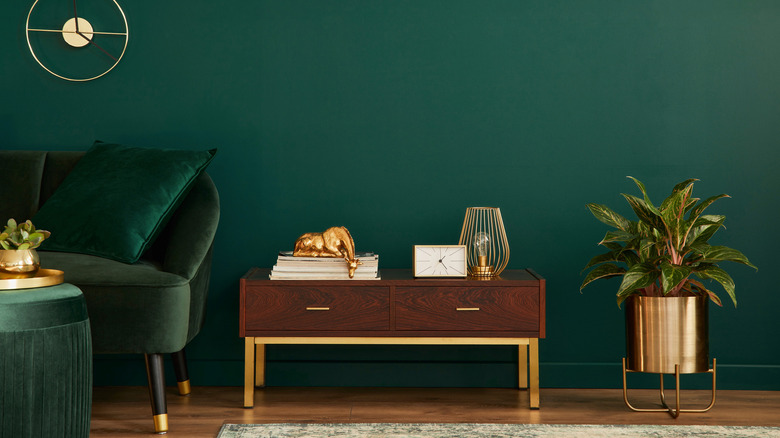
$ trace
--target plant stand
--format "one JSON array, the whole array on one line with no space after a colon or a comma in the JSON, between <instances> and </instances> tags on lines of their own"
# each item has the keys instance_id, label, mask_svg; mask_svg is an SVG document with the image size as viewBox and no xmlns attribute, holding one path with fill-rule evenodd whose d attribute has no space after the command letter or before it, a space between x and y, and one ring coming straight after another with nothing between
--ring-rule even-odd
<instances>
[{"instance_id":1,"label":"plant stand","mask_svg":"<svg viewBox=\"0 0 780 438\"><path fill-rule=\"evenodd\" d=\"M713 367L706 372L712 374L712 396L710 404L705 409L681 409L680 404L680 366L675 364L675 378L676 384L675 397L676 405L674 409L668 406L665 399L664 390L663 373L659 373L660 377L660 394L661 402L664 408L656 408L652 409L644 408L636 408L629 403L627 392L627 372L639 372L626 369L626 358L624 357L622 361L623 379L623 395L626 405L632 410L636 412L668 412L673 418L677 418L680 413L701 413L709 411L714 405L716 400L716 359L713 358Z\"/></svg>"}]
</instances>

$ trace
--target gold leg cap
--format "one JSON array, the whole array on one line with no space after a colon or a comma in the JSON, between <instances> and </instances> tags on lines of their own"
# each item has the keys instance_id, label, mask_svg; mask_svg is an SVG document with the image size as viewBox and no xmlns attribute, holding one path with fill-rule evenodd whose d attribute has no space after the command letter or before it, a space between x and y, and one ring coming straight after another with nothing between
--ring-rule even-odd
<instances>
[{"instance_id":1,"label":"gold leg cap","mask_svg":"<svg viewBox=\"0 0 780 438\"><path fill-rule=\"evenodd\" d=\"M155 432L159 434L166 434L168 430L168 413L153 416L155 429Z\"/></svg>"},{"instance_id":2,"label":"gold leg cap","mask_svg":"<svg viewBox=\"0 0 780 438\"><path fill-rule=\"evenodd\" d=\"M183 396L185 396L190 395L191 391L190 381L189 379L181 382L177 382L179 394Z\"/></svg>"}]
</instances>

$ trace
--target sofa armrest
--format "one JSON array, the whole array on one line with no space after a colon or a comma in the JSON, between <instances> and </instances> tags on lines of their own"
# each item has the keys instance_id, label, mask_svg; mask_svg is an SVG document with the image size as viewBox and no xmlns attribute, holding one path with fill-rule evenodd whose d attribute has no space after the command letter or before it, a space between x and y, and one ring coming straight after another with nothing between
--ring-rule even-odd
<instances>
[{"instance_id":1,"label":"sofa armrest","mask_svg":"<svg viewBox=\"0 0 780 438\"><path fill-rule=\"evenodd\" d=\"M192 188L163 231L163 237L167 240L162 262L163 271L174 273L190 280L194 277L213 243L220 215L219 196L215 185L209 175L204 172L196 180Z\"/></svg>"}]
</instances>

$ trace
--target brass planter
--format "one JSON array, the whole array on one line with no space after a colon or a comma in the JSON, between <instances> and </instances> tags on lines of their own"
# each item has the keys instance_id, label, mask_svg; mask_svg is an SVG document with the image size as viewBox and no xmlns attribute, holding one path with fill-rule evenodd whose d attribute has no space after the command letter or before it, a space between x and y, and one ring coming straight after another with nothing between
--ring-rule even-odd
<instances>
[{"instance_id":1,"label":"brass planter","mask_svg":"<svg viewBox=\"0 0 780 438\"><path fill-rule=\"evenodd\" d=\"M40 260L37 252L33 249L25 250L0 250L0 279L21 279L34 277L40 268Z\"/></svg>"},{"instance_id":2,"label":"brass planter","mask_svg":"<svg viewBox=\"0 0 780 438\"><path fill-rule=\"evenodd\" d=\"M706 372L710 369L709 364L708 313L709 297L648 297L634 296L627 300L626 314L627 370L638 372L674 374L676 364L681 374Z\"/></svg>"},{"instance_id":3,"label":"brass planter","mask_svg":"<svg viewBox=\"0 0 780 438\"><path fill-rule=\"evenodd\" d=\"M627 358L623 358L623 394L626 405L631 409L638 412L668 412L675 418L682 412L700 413L709 411L714 405L716 397L716 362L714 358L710 369L709 364L708 311L709 298L705 296L691 297L652 297L632 296L627 300L626 321ZM636 408L629 403L626 372L657 373L660 377L660 396L663 409L654 408L650 409ZM682 409L680 402L680 374L705 373L712 373L712 397L709 405L703 409ZM675 374L675 406L673 409L665 402L663 374Z\"/></svg>"}]
</instances>

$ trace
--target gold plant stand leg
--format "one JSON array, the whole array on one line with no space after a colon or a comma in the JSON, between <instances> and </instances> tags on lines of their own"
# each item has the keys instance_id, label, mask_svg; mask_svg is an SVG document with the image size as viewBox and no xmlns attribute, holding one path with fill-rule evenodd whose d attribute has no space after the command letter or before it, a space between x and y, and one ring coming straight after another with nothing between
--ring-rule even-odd
<instances>
[{"instance_id":1,"label":"gold plant stand leg","mask_svg":"<svg viewBox=\"0 0 780 438\"><path fill-rule=\"evenodd\" d=\"M709 411L714 405L716 400L716 359L713 359L713 368L705 372L712 373L712 396L710 404L705 409L682 409L680 401L680 376L679 365L675 365L675 378L676 384L675 399L676 405L674 409L668 406L665 399L664 391L663 374L660 374L660 397L663 408L648 409L644 408L637 408L631 405L628 399L627 390L627 372L633 372L626 369L626 357L622 359L623 380L623 393L624 401L629 408L636 412L668 412L673 418L677 418L680 413L701 413Z\"/></svg>"}]
</instances>

